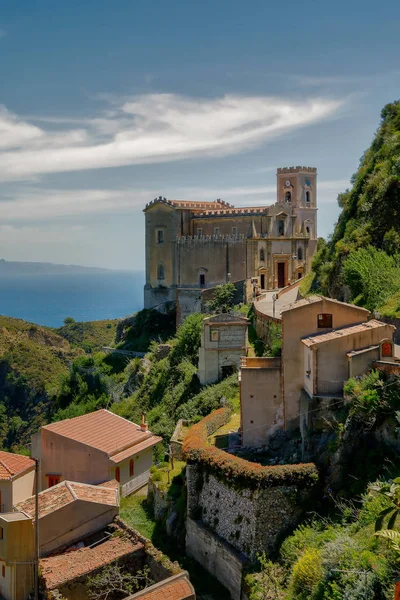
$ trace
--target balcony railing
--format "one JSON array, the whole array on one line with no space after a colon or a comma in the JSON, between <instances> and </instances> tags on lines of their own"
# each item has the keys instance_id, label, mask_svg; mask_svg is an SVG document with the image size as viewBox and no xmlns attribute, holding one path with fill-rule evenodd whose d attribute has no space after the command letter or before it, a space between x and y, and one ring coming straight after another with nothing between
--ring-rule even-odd
<instances>
[{"instance_id":1,"label":"balcony railing","mask_svg":"<svg viewBox=\"0 0 400 600\"><path fill-rule=\"evenodd\" d=\"M150 476L150 471L148 470L140 474L121 486L121 492L122 498L134 492L142 487L147 484Z\"/></svg>"}]
</instances>

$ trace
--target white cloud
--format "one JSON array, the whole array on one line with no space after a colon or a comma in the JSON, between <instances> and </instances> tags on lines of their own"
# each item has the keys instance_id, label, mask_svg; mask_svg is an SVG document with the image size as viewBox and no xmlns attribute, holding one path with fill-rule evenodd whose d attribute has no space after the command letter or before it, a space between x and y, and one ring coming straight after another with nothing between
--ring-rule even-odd
<instances>
[{"instance_id":1,"label":"white cloud","mask_svg":"<svg viewBox=\"0 0 400 600\"><path fill-rule=\"evenodd\" d=\"M141 208L159 194L159 190L154 188L98 189L79 189L69 190L30 188L8 194L7 200L0 202L0 222L23 222L36 221L43 222L62 217L79 217L89 215L111 213L115 214L128 213ZM239 186L227 188L209 187L178 187L169 191L166 196L171 199L214 200L221 198L238 206L247 206L251 205L262 206L273 204L276 200L276 188L273 184L269 186ZM350 186L347 180L323 180L318 183L319 205L330 203L336 203L337 194Z\"/></svg>"},{"instance_id":2,"label":"white cloud","mask_svg":"<svg viewBox=\"0 0 400 600\"><path fill-rule=\"evenodd\" d=\"M40 174L74 171L149 163L174 161L203 156L222 156L241 152L265 141L331 117L343 106L344 101L322 98L313 98L297 101L269 97L227 96L217 99L195 99L169 94L149 94L135 97L119 106L113 106L111 111L79 123L80 129L67 128L73 123L67 119L62 127L55 129L56 124L49 119L52 128L40 127L33 124L34 119L21 119L4 109L0 113L0 179L5 180L29 179Z\"/></svg>"}]
</instances>

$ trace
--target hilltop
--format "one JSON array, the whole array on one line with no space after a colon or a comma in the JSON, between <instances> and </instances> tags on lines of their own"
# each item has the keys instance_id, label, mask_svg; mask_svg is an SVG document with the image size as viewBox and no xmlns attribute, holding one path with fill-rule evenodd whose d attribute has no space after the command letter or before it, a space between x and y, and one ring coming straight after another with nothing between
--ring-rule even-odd
<instances>
[{"instance_id":1,"label":"hilltop","mask_svg":"<svg viewBox=\"0 0 400 600\"><path fill-rule=\"evenodd\" d=\"M363 155L358 169L351 179L352 187L339 195L338 202L342 210L332 236L328 242L319 241L319 248L313 263L314 275L309 276L303 291L318 291L335 298L350 300L356 303L392 316L400 315L400 262L399 258L400 240L400 101L385 106L381 113L381 122L370 146Z\"/></svg>"}]
</instances>

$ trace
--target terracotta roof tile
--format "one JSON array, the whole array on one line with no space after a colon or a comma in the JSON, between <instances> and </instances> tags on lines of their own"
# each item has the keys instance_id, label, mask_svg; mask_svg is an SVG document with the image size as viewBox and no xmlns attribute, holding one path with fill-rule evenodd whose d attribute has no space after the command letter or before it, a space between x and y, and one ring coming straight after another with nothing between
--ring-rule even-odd
<instances>
[{"instance_id":1,"label":"terracotta roof tile","mask_svg":"<svg viewBox=\"0 0 400 600\"><path fill-rule=\"evenodd\" d=\"M117 454L111 456L111 460L115 463L119 463L128 458L137 454L145 449L153 446L162 441L162 438L157 436L154 436L136 444Z\"/></svg>"},{"instance_id":2,"label":"terracotta roof tile","mask_svg":"<svg viewBox=\"0 0 400 600\"><path fill-rule=\"evenodd\" d=\"M87 574L101 567L127 555L143 547L141 542L133 542L127 537L114 537L93 548L87 547L73 551L66 552L60 555L41 559L40 564L41 571L47 587L50 590L55 588L61 584Z\"/></svg>"},{"instance_id":3,"label":"terracotta roof tile","mask_svg":"<svg viewBox=\"0 0 400 600\"><path fill-rule=\"evenodd\" d=\"M35 466L35 461L30 458L26 456L2 451L0 451L0 480L11 480L13 476L17 475Z\"/></svg>"},{"instance_id":4,"label":"terracotta roof tile","mask_svg":"<svg viewBox=\"0 0 400 600\"><path fill-rule=\"evenodd\" d=\"M122 451L138 443L156 437L149 431L143 432L138 425L104 409L100 410L77 417L53 423L43 427L42 429L49 431L95 448L106 453L110 456Z\"/></svg>"},{"instance_id":5,"label":"terracotta roof tile","mask_svg":"<svg viewBox=\"0 0 400 600\"><path fill-rule=\"evenodd\" d=\"M194 592L192 587L186 577L181 577L173 581L167 580L163 583L157 585L155 589L149 588L148 592L144 591L137 595L138 600L184 600L194 598ZM132 598L136 598L135 593Z\"/></svg>"},{"instance_id":6,"label":"terracotta roof tile","mask_svg":"<svg viewBox=\"0 0 400 600\"><path fill-rule=\"evenodd\" d=\"M375 329L383 328L388 326L388 324L374 320L370 320L370 321L350 326L345 327L328 332L318 334L302 339L303 344L309 347L320 344L339 339L346 336L349 336Z\"/></svg>"},{"instance_id":7,"label":"terracotta roof tile","mask_svg":"<svg viewBox=\"0 0 400 600\"><path fill-rule=\"evenodd\" d=\"M74 482L64 481L52 487L39 493L39 519L77 500L80 500L114 506L118 506L118 491L114 488L109 488ZM16 509L25 513L34 519L35 514L35 497L33 496L16 505Z\"/></svg>"}]
</instances>

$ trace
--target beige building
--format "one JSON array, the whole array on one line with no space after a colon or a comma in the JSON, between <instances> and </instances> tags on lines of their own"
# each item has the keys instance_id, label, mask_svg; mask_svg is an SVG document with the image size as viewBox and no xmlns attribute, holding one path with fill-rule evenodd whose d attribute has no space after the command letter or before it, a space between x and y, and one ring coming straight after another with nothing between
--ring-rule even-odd
<instances>
[{"instance_id":1,"label":"beige building","mask_svg":"<svg viewBox=\"0 0 400 600\"><path fill-rule=\"evenodd\" d=\"M247 333L249 321L245 316L228 313L224 313L209 317L204 319L199 352L199 356L198 377L202 385L213 383L239 370L240 366L241 357L247 355L248 343L248 335Z\"/></svg>"},{"instance_id":2,"label":"beige building","mask_svg":"<svg viewBox=\"0 0 400 600\"><path fill-rule=\"evenodd\" d=\"M94 484L98 484L115 478L119 483L121 495L125 496L146 485L149 478L154 446L163 440L149 431L144 420L140 426L106 410L102 409L85 415L50 424L41 428L38 433L32 436L32 455L40 460L40 486L43 490L66 480Z\"/></svg>"},{"instance_id":3,"label":"beige building","mask_svg":"<svg viewBox=\"0 0 400 600\"><path fill-rule=\"evenodd\" d=\"M0 515L0 596L6 600L27 600L30 594L33 590L34 582L33 575L34 571L33 567L34 563L34 530L32 520L27 516L20 512L8 512Z\"/></svg>"},{"instance_id":4,"label":"beige building","mask_svg":"<svg viewBox=\"0 0 400 600\"><path fill-rule=\"evenodd\" d=\"M316 296L297 301L282 310L282 359L264 358L244 361L241 371L241 415L242 441L244 446L260 446L266 444L270 436L278 429L290 430L299 427L302 399L309 400L316 396L343 397L343 385L350 377L362 374L378 359L393 360L393 326L374 320L367 321L370 314L366 309L327 298Z\"/></svg>"},{"instance_id":5,"label":"beige building","mask_svg":"<svg viewBox=\"0 0 400 600\"><path fill-rule=\"evenodd\" d=\"M68 481L64 481L42 492L38 496L39 508L39 524L40 556L46 556L59 549L74 544L89 535L101 530L110 523L119 514L119 491L117 481L111 487L90 485ZM31 497L16 506L16 510L23 514L34 522L35 518L35 498Z\"/></svg>"},{"instance_id":6,"label":"beige building","mask_svg":"<svg viewBox=\"0 0 400 600\"><path fill-rule=\"evenodd\" d=\"M35 476L35 461L27 456L0 451L0 513L11 512L15 504L34 494Z\"/></svg>"},{"instance_id":7,"label":"beige building","mask_svg":"<svg viewBox=\"0 0 400 600\"><path fill-rule=\"evenodd\" d=\"M177 289L204 289L229 281L255 279L262 291L284 287L309 272L317 241L317 175L315 167L290 167L277 169L277 201L271 206L262 206L237 208L223 201L205 202L170 200L159 197L145 207L146 261L146 283L144 293L144 307L149 308L168 302L176 302Z\"/></svg>"}]
</instances>

